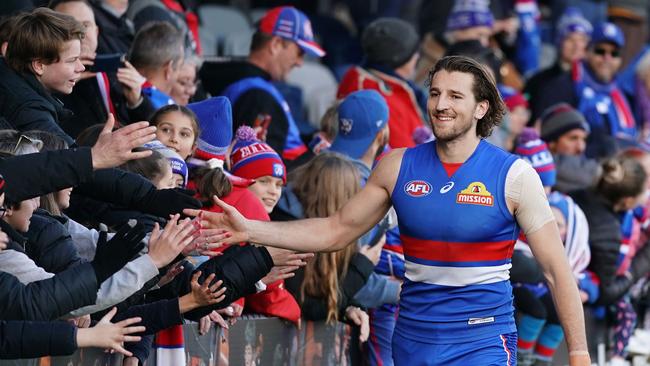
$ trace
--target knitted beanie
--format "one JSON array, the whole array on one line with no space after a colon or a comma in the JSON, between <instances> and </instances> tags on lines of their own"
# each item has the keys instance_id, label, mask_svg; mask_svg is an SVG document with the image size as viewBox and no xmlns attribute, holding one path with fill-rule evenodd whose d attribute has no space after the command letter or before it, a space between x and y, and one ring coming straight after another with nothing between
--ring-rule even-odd
<instances>
[{"instance_id":1,"label":"knitted beanie","mask_svg":"<svg viewBox=\"0 0 650 366\"><path fill-rule=\"evenodd\" d=\"M528 102L522 93L513 88L505 86L500 86L499 90L502 96L502 98L509 111L513 111L515 107L522 106L528 109Z\"/></svg>"},{"instance_id":2,"label":"knitted beanie","mask_svg":"<svg viewBox=\"0 0 650 366\"><path fill-rule=\"evenodd\" d=\"M556 40L558 45L570 34L576 32L582 33L589 37L590 37L593 30L591 23L585 18L579 8L573 7L567 7L563 15L558 20L556 28Z\"/></svg>"},{"instance_id":3,"label":"knitted beanie","mask_svg":"<svg viewBox=\"0 0 650 366\"><path fill-rule=\"evenodd\" d=\"M236 132L235 142L230 156L231 162L231 173L237 176L250 179L255 179L264 176L271 176L281 178L286 184L286 169L284 163L278 153L265 143L257 140L255 130L248 126L241 126Z\"/></svg>"},{"instance_id":4,"label":"knitted beanie","mask_svg":"<svg viewBox=\"0 0 650 366\"><path fill-rule=\"evenodd\" d=\"M228 98L221 96L216 96L199 102L188 104L187 107L193 111L197 116L201 132L197 142L197 148L194 154L194 157L201 160L208 160L214 158L224 160L229 146L232 139L232 111L231 104Z\"/></svg>"},{"instance_id":5,"label":"knitted beanie","mask_svg":"<svg viewBox=\"0 0 650 366\"><path fill-rule=\"evenodd\" d=\"M384 65L392 68L398 68L407 62L419 48L419 36L414 27L409 23L397 18L379 18L368 25L364 31L361 38L361 43L367 63L374 64Z\"/></svg>"},{"instance_id":6,"label":"knitted beanie","mask_svg":"<svg viewBox=\"0 0 650 366\"><path fill-rule=\"evenodd\" d=\"M452 31L484 26L485 27L492 28L494 22L494 18L489 6L489 0L457 0L455 2L450 14L449 13L446 29L448 31Z\"/></svg>"},{"instance_id":7,"label":"knitted beanie","mask_svg":"<svg viewBox=\"0 0 650 366\"><path fill-rule=\"evenodd\" d=\"M166 158L169 162L171 166L173 174L180 174L183 178L183 188L187 185L188 181L188 168L186 163L179 154L174 151L163 144L158 140L154 140L142 146L144 147L158 152Z\"/></svg>"},{"instance_id":8,"label":"knitted beanie","mask_svg":"<svg viewBox=\"0 0 650 366\"><path fill-rule=\"evenodd\" d=\"M550 152L545 142L540 139L539 136L535 130L531 128L525 128L518 138L517 144L514 153L532 165L540 177L543 185L551 187L555 185L556 181L556 170L552 154Z\"/></svg>"},{"instance_id":9,"label":"knitted beanie","mask_svg":"<svg viewBox=\"0 0 650 366\"><path fill-rule=\"evenodd\" d=\"M556 140L565 133L574 129L582 129L588 133L590 132L590 128L583 115L567 103L560 103L547 108L542 114L540 118L541 122L541 138L547 142Z\"/></svg>"}]
</instances>

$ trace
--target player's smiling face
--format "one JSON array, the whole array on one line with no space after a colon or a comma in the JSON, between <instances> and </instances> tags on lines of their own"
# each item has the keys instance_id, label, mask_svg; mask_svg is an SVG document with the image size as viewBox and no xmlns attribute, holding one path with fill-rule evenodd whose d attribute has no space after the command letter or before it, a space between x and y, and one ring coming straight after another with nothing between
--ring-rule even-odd
<instances>
[{"instance_id":1,"label":"player's smiling face","mask_svg":"<svg viewBox=\"0 0 650 366\"><path fill-rule=\"evenodd\" d=\"M428 113L431 123L432 130L437 140L445 142L452 141L464 136L468 133L476 134L476 125L477 117L481 118L485 113L475 99L473 91L473 74L458 72L449 72L445 70L440 70L432 77L427 106Z\"/></svg>"}]
</instances>

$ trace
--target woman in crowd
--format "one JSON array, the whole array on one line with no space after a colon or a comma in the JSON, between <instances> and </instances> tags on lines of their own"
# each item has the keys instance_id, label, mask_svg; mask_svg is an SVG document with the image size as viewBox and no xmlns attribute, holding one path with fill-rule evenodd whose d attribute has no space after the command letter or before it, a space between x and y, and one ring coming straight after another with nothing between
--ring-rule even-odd
<instances>
[{"instance_id":1,"label":"woman in crowd","mask_svg":"<svg viewBox=\"0 0 650 366\"><path fill-rule=\"evenodd\" d=\"M333 322L339 320L347 320L361 326L360 340L365 341L369 335L368 315L353 302L354 295L363 287L379 258L381 245L370 247L365 246L357 253L357 245L350 245L341 251L326 253L319 253L307 265L303 271L298 271L296 276L287 281L287 287L294 295L301 305L304 318L308 320ZM345 204L354 194L360 190L358 170L349 160L337 153L321 153L308 163L298 168L289 175L289 182L281 200L271 217L278 220L291 220L303 218L324 217L332 214Z\"/></svg>"}]
</instances>

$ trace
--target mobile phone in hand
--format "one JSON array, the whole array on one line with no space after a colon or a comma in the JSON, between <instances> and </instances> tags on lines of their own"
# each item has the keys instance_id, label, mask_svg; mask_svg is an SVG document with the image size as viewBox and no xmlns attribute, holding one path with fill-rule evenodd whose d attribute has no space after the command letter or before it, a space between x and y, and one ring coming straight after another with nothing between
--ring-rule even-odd
<instances>
[{"instance_id":1,"label":"mobile phone in hand","mask_svg":"<svg viewBox=\"0 0 650 366\"><path fill-rule=\"evenodd\" d=\"M124 66L125 59L125 55L120 53L116 53L114 54L100 54L95 57L93 65L87 67L88 71L95 72L117 72L118 69Z\"/></svg>"}]
</instances>

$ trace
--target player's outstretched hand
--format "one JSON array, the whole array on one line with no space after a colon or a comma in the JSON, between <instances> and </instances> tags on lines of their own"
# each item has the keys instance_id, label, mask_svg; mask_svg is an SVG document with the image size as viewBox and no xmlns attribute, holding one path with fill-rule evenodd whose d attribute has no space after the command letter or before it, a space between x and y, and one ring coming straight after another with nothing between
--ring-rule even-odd
<instances>
[{"instance_id":1,"label":"player's outstretched hand","mask_svg":"<svg viewBox=\"0 0 650 366\"><path fill-rule=\"evenodd\" d=\"M367 313L359 308L354 306L347 306L345 313L345 317L350 321L360 327L360 333L359 340L362 342L366 342L369 336L369 317Z\"/></svg>"},{"instance_id":2,"label":"player's outstretched hand","mask_svg":"<svg viewBox=\"0 0 650 366\"><path fill-rule=\"evenodd\" d=\"M117 308L112 308L93 328L82 328L77 330L77 344L79 348L88 347L93 347L106 348L123 354L127 356L132 356L132 353L123 348L123 342L135 342L140 340L140 336L133 336L130 334L145 332L145 326L129 326L141 321L140 317L126 319L116 323L111 323L111 320L117 311Z\"/></svg>"},{"instance_id":3,"label":"player's outstretched hand","mask_svg":"<svg viewBox=\"0 0 650 366\"><path fill-rule=\"evenodd\" d=\"M249 241L250 236L247 228L249 221L244 216L240 214L236 208L224 202L214 195L213 200L223 211L223 213L205 212L200 210L190 209L186 209L182 212L187 216L196 217L203 212L203 219L201 223L203 228L210 229L220 229L225 230L222 243L225 244L231 244Z\"/></svg>"}]
</instances>

